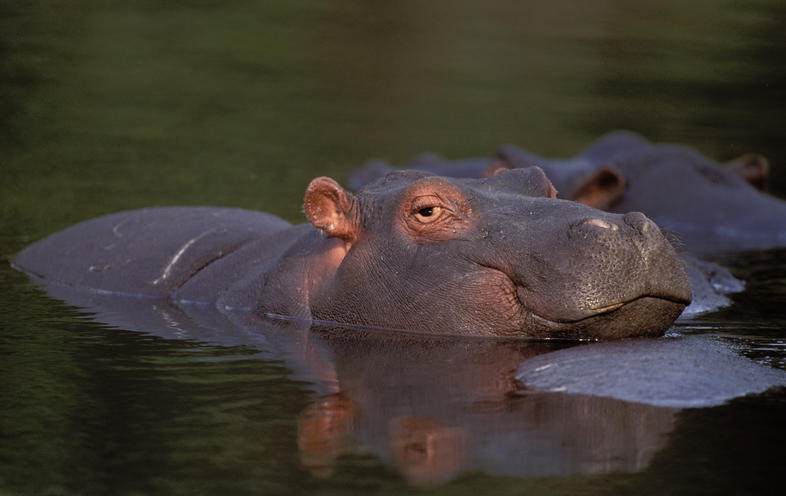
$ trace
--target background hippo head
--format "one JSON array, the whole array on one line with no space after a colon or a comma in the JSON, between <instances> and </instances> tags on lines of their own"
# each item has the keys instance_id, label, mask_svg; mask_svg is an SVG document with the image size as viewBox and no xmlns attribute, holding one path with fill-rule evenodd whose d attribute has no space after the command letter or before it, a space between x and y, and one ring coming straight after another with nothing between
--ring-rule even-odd
<instances>
[{"instance_id":1,"label":"background hippo head","mask_svg":"<svg viewBox=\"0 0 786 496\"><path fill-rule=\"evenodd\" d=\"M540 168L512 170L483 179L448 179L414 171L393 172L363 189L354 197L329 178L314 179L305 196L305 210L312 223L333 238L342 239L341 261L332 275L311 298L311 313L315 318L329 321L464 334L580 338L606 338L662 334L690 300L690 286L678 259L656 225L640 213L610 214L573 202L555 199L555 190Z\"/></svg>"},{"instance_id":2,"label":"background hippo head","mask_svg":"<svg viewBox=\"0 0 786 496\"><path fill-rule=\"evenodd\" d=\"M525 167L536 164L542 167L560 192L560 197L577 201L613 212L640 211L677 235L687 249L697 252L719 252L766 249L786 246L786 202L765 194L769 165L763 156L752 154L746 155L724 166L687 147L667 144L654 144L631 132L620 131L606 134L573 158L564 160L542 158L509 145L501 147L498 153L500 160L511 167Z\"/></svg>"}]
</instances>

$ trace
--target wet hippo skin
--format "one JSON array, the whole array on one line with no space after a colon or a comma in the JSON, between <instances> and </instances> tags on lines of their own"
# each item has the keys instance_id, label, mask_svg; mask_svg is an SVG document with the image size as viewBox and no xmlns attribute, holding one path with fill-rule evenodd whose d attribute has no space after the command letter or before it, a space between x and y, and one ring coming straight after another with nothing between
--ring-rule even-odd
<instances>
[{"instance_id":1,"label":"wet hippo skin","mask_svg":"<svg viewBox=\"0 0 786 496\"><path fill-rule=\"evenodd\" d=\"M418 172L392 173L351 196L329 177L313 179L305 194L304 209L312 224L292 225L269 214L232 209L201 207L154 208L118 213L81 223L29 246L13 260L14 266L50 286L66 286L75 290L129 297L166 299L180 306L213 306L224 312L248 312L302 319L448 334L602 339L662 335L690 301L690 287L681 263L656 225L641 213L613 214L555 198L555 190L539 167L513 170L484 179L449 179Z\"/></svg>"}]
</instances>

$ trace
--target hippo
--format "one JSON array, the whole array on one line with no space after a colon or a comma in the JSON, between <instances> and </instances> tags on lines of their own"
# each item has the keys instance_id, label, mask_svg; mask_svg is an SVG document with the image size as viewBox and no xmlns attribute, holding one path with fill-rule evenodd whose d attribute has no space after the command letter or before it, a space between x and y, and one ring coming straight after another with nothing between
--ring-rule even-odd
<instances>
[{"instance_id":1,"label":"hippo","mask_svg":"<svg viewBox=\"0 0 786 496\"><path fill-rule=\"evenodd\" d=\"M612 214L556 198L556 190L540 168L530 166L479 179L449 179L411 170L389 174L352 195L329 177L313 179L305 191L304 211L311 223L294 225L267 213L216 207L166 207L122 212L87 221L54 234L26 248L15 257L12 265L47 286L67 286L74 290L136 298L168 300L179 306L213 306L224 312L246 312L277 317L440 334L572 339L603 339L662 335L691 301L690 284L676 252L655 224L641 213Z\"/></svg>"},{"instance_id":2,"label":"hippo","mask_svg":"<svg viewBox=\"0 0 786 496\"><path fill-rule=\"evenodd\" d=\"M559 192L559 197L579 202L611 212L641 211L662 227L675 233L684 249L693 253L713 255L751 250L762 250L786 246L786 202L766 193L769 164L761 155L747 154L724 165L718 163L685 146L652 143L637 134L627 131L614 131L603 136L571 159L549 159L525 151L513 145L501 145L494 157L447 161L432 154L421 155L404 166L456 177L483 177L492 174L496 169L536 166L542 167ZM389 172L393 168L379 161L372 161L349 176L348 183L356 187L376 176Z\"/></svg>"}]
</instances>

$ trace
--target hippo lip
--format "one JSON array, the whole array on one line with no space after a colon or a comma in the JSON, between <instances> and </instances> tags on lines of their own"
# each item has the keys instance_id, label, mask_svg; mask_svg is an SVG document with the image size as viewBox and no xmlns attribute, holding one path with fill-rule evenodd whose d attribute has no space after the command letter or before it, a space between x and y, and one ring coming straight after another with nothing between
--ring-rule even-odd
<instances>
[{"instance_id":1,"label":"hippo lip","mask_svg":"<svg viewBox=\"0 0 786 496\"><path fill-rule=\"evenodd\" d=\"M691 302L690 288L678 286L673 290L662 288L650 288L639 294L614 303L604 302L592 308L573 308L548 317L538 313L538 309L548 310L548 300L541 295L527 290L527 286L519 283L505 271L489 265L483 265L484 269L495 272L500 281L506 281L507 293L515 303L517 315L515 327L510 332L521 333L534 338L579 340L594 339L610 339L646 336L661 336Z\"/></svg>"},{"instance_id":2,"label":"hippo lip","mask_svg":"<svg viewBox=\"0 0 786 496\"><path fill-rule=\"evenodd\" d=\"M614 339L622 337L659 337L670 326L688 304L685 300L648 295L643 295L628 301L594 309L592 314L576 320L566 321L554 321L530 312L528 321L531 332L536 337L552 339L577 339L581 340ZM641 319L642 313L648 313L647 318Z\"/></svg>"},{"instance_id":3,"label":"hippo lip","mask_svg":"<svg viewBox=\"0 0 786 496\"><path fill-rule=\"evenodd\" d=\"M658 300L685 307L691 303L691 292L685 293L679 290L673 291L651 289L624 300L611 303L605 302L593 308L573 308L560 315L551 315L547 316L538 312L538 302L542 301L542 297L533 294L511 280L516 289L516 298L521 308L535 319L543 323L550 323L555 325L564 324L574 324L596 317L613 314L629 307L635 302L646 298L651 301Z\"/></svg>"},{"instance_id":4,"label":"hippo lip","mask_svg":"<svg viewBox=\"0 0 786 496\"><path fill-rule=\"evenodd\" d=\"M692 300L689 298L685 298L678 296L655 294L642 294L642 295L627 301L614 304L608 305L591 310L592 314L585 318L611 313L638 300L645 298L661 300L665 302L670 302L679 305L688 306Z\"/></svg>"},{"instance_id":5,"label":"hippo lip","mask_svg":"<svg viewBox=\"0 0 786 496\"><path fill-rule=\"evenodd\" d=\"M618 304L614 304L606 306L596 309L593 310L594 314L598 314L607 313L616 310L624 305L626 303L616 303Z\"/></svg>"},{"instance_id":6,"label":"hippo lip","mask_svg":"<svg viewBox=\"0 0 786 496\"><path fill-rule=\"evenodd\" d=\"M691 302L677 297L666 297L659 295L644 294L630 300L587 310L587 315L576 319L564 319L554 320L541 316L534 312L530 312L532 317L544 323L548 323L557 325L562 324L573 324L578 323L601 316L609 315L642 299L649 299L660 300L664 302L669 302L678 305L686 306Z\"/></svg>"}]
</instances>

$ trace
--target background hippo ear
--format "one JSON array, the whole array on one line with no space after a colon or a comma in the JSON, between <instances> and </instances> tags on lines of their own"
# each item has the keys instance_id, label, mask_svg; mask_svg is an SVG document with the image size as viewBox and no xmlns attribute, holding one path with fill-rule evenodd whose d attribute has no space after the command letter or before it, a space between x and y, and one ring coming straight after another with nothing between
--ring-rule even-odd
<instances>
[{"instance_id":1,"label":"background hippo ear","mask_svg":"<svg viewBox=\"0 0 786 496\"><path fill-rule=\"evenodd\" d=\"M304 211L313 225L329 235L351 242L356 238L358 229L357 216L354 197L348 193L334 180L328 177L319 177L312 180L306 190L304 201Z\"/></svg>"},{"instance_id":2,"label":"background hippo ear","mask_svg":"<svg viewBox=\"0 0 786 496\"><path fill-rule=\"evenodd\" d=\"M770 168L768 159L760 154L754 154L752 153L743 155L727 163L726 166L749 184L758 190L764 192L768 191L769 175Z\"/></svg>"},{"instance_id":3,"label":"background hippo ear","mask_svg":"<svg viewBox=\"0 0 786 496\"><path fill-rule=\"evenodd\" d=\"M612 166L605 166L593 172L584 179L578 186L574 193L570 194L568 199L599 209L606 210L616 203L625 191L627 185L625 178L620 170Z\"/></svg>"}]
</instances>

